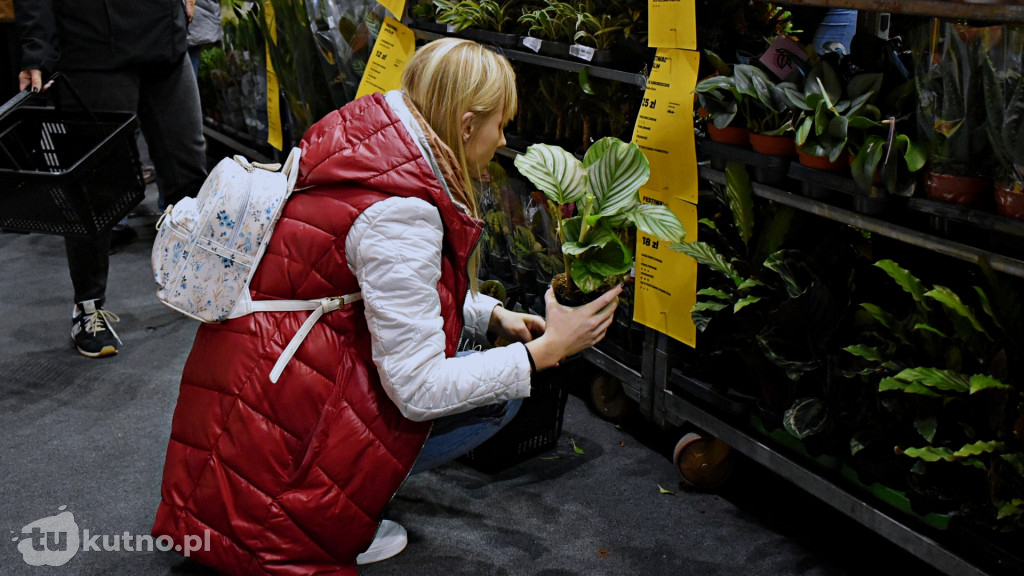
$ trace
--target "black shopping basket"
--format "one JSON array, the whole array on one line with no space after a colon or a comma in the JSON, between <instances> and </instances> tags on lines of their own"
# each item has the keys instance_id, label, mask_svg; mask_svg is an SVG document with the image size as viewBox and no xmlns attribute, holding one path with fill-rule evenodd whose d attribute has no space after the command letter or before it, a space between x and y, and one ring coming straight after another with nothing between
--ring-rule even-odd
<instances>
[{"instance_id":1,"label":"black shopping basket","mask_svg":"<svg viewBox=\"0 0 1024 576\"><path fill-rule=\"evenodd\" d=\"M89 111L64 77L57 76L79 102L81 110L25 105L34 95L27 91L22 92L0 107L0 227L6 230L60 235L74 237L91 237L110 229L144 199L145 191L135 134L137 120L133 112Z\"/></svg>"}]
</instances>

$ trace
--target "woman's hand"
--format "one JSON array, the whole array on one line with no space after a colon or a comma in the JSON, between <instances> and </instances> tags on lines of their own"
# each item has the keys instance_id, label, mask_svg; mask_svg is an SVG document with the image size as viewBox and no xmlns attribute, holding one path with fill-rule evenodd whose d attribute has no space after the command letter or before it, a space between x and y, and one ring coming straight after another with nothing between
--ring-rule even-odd
<instances>
[{"instance_id":1,"label":"woman's hand","mask_svg":"<svg viewBox=\"0 0 1024 576\"><path fill-rule=\"evenodd\" d=\"M614 317L618 296L622 290L621 286L617 286L593 301L583 306L572 308L558 304L551 288L545 294L546 316L546 329L543 335L529 344L528 349L533 357L538 370L554 366L565 358L592 346L603 339Z\"/></svg>"},{"instance_id":2,"label":"woman's hand","mask_svg":"<svg viewBox=\"0 0 1024 576\"><path fill-rule=\"evenodd\" d=\"M520 313L508 310L501 306L495 306L490 317L488 328L488 332L494 333L498 337L513 342L529 342L543 334L546 328L546 324L544 319L536 315Z\"/></svg>"}]
</instances>

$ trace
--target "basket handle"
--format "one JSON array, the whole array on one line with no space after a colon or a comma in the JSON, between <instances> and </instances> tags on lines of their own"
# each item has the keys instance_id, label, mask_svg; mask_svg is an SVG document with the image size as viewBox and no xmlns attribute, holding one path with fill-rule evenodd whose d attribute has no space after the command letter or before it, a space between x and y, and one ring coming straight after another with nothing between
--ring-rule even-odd
<instances>
[{"instance_id":1,"label":"basket handle","mask_svg":"<svg viewBox=\"0 0 1024 576\"><path fill-rule=\"evenodd\" d=\"M67 88L78 105L89 117L94 122L98 122L98 120L93 112L84 102L79 94L72 85L69 79L61 72L55 72L44 85L44 90L56 81L60 80L63 87ZM2 119L14 110L23 105L34 97L40 94L40 92L33 92L30 88L26 88L4 103L0 107L0 119ZM56 106L56 98L54 101Z\"/></svg>"},{"instance_id":2,"label":"basket handle","mask_svg":"<svg viewBox=\"0 0 1024 576\"><path fill-rule=\"evenodd\" d=\"M56 72L51 76L49 80L44 86L48 86L58 80L62 81L62 86L67 88L81 109L87 113L93 122L98 122L98 120L93 112L85 103L68 78L61 72Z\"/></svg>"},{"instance_id":3,"label":"basket handle","mask_svg":"<svg viewBox=\"0 0 1024 576\"><path fill-rule=\"evenodd\" d=\"M0 121L4 118L12 111L33 97L36 93L31 91L31 89L26 88L4 103L0 107Z\"/></svg>"}]
</instances>

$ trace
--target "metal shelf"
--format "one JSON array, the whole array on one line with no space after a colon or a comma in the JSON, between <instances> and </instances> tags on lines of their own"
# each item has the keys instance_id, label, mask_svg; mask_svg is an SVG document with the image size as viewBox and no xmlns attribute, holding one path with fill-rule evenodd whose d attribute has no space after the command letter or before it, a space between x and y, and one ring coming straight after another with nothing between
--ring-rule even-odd
<instances>
[{"instance_id":1,"label":"metal shelf","mask_svg":"<svg viewBox=\"0 0 1024 576\"><path fill-rule=\"evenodd\" d=\"M752 182L753 192L757 196L771 200L832 220L964 261L977 264L984 259L995 270L1024 278L1024 261L916 230L881 219L868 216L773 187ZM702 165L699 169L699 177L721 184L725 184L725 173Z\"/></svg>"},{"instance_id":2,"label":"metal shelf","mask_svg":"<svg viewBox=\"0 0 1024 576\"><path fill-rule=\"evenodd\" d=\"M210 125L204 123L203 130L204 136L221 144L253 161L264 163L272 163L278 161L257 150L250 145L241 141Z\"/></svg>"},{"instance_id":3,"label":"metal shelf","mask_svg":"<svg viewBox=\"0 0 1024 576\"><path fill-rule=\"evenodd\" d=\"M783 0L778 3L788 6L813 6L835 8L850 8L867 11L955 19L1002 22L1024 22L1024 5L1017 3L1000 3L990 0L986 2L972 2L968 0Z\"/></svg>"},{"instance_id":4,"label":"metal shelf","mask_svg":"<svg viewBox=\"0 0 1024 576\"><path fill-rule=\"evenodd\" d=\"M577 72L585 67L590 76L617 81L637 86L642 89L646 89L647 75L639 72L632 72L597 66L584 61L574 61L537 54L529 51L507 48L498 48L484 44L489 48L499 52L510 60L517 61L570 72ZM417 38L429 41L445 37L446 35L417 29L413 29Z\"/></svg>"},{"instance_id":5,"label":"metal shelf","mask_svg":"<svg viewBox=\"0 0 1024 576\"><path fill-rule=\"evenodd\" d=\"M952 576L986 576L987 573L944 547L936 541L842 488L839 484L817 474L801 463L791 459L740 428L728 423L677 394L665 390L664 395L665 407L674 417L679 418L722 440L732 448L765 467L917 557L941 571Z\"/></svg>"}]
</instances>

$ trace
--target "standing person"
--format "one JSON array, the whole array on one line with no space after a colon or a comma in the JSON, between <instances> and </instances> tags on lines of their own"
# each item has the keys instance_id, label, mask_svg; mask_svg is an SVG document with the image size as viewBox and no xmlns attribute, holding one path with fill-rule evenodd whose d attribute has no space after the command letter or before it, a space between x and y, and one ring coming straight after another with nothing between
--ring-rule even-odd
<instances>
[{"instance_id":1,"label":"standing person","mask_svg":"<svg viewBox=\"0 0 1024 576\"><path fill-rule=\"evenodd\" d=\"M201 51L204 46L211 44L219 44L223 37L223 30L221 20L221 8L219 0L185 0L193 5L193 16L188 28L188 52L194 74L198 75Z\"/></svg>"},{"instance_id":2,"label":"standing person","mask_svg":"<svg viewBox=\"0 0 1024 576\"><path fill-rule=\"evenodd\" d=\"M253 314L219 324L201 324L184 371L167 451L162 494L152 534L182 543L208 530L210 546L190 557L227 575L357 574L356 565L393 556L406 546L406 530L381 514L408 474L458 458L498 430L530 392L531 375L600 341L612 321L619 286L588 305L572 309L557 304L550 288L546 295L546 318L507 311L498 301L470 290L475 266L472 257L482 230L472 183L504 141L502 129L517 111L515 75L507 59L471 41L450 38L434 41L419 49L407 64L400 91L364 96L325 116L304 134L297 192L288 201L250 288L255 299L313 299L361 292L363 299L319 319L275 384L268 377L277 358L309 314L302 312ZM455 354L462 331L478 339L491 332L514 343L465 355Z\"/></svg>"},{"instance_id":3,"label":"standing person","mask_svg":"<svg viewBox=\"0 0 1024 576\"><path fill-rule=\"evenodd\" d=\"M196 80L187 57L186 25L191 15L180 0L15 0L15 16L21 44L20 89L43 90L43 78L54 72L63 72L90 109L132 111L137 115L167 202L173 203L186 196L196 194L207 176L202 123ZM80 353L91 358L117 354L121 341L111 326L119 318L105 307L111 236L109 231L92 239L65 239L69 271L75 291L71 336ZM66 98L69 107L74 99Z\"/></svg>"}]
</instances>

